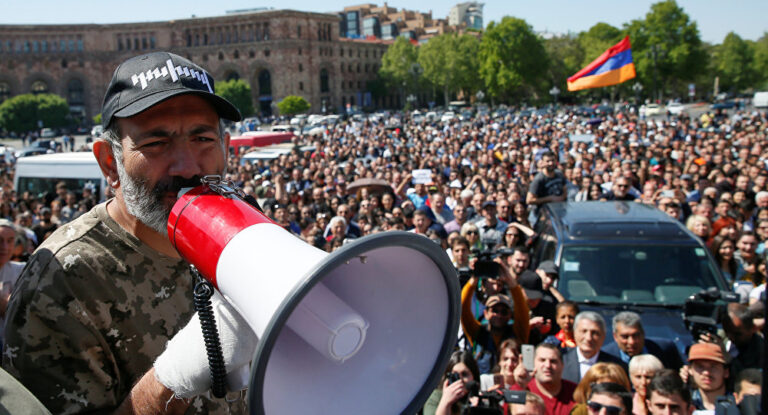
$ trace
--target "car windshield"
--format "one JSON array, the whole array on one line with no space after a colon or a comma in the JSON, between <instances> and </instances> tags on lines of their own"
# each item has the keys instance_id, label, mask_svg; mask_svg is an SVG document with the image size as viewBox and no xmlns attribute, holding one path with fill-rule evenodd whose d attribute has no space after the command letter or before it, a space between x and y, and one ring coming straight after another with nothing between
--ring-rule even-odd
<instances>
[{"instance_id":1,"label":"car windshield","mask_svg":"<svg viewBox=\"0 0 768 415\"><path fill-rule=\"evenodd\" d=\"M717 277L717 272L703 247L691 246L647 245L598 245L586 246L565 246L561 256L559 289L566 298L575 301L593 301L607 303L618 303L660 305L682 305L689 296L703 289L715 286L721 290L725 288Z\"/></svg>"}]
</instances>

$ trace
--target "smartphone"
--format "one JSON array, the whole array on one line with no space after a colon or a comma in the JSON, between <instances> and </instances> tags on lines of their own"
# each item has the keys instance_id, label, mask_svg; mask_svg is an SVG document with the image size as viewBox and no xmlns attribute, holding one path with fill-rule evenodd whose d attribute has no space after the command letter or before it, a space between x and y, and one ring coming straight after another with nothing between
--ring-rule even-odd
<instances>
[{"instance_id":1,"label":"smartphone","mask_svg":"<svg viewBox=\"0 0 768 415\"><path fill-rule=\"evenodd\" d=\"M521 352L524 366L526 370L530 371L534 371L534 349L535 349L534 345L529 344L525 344L521 346Z\"/></svg>"}]
</instances>

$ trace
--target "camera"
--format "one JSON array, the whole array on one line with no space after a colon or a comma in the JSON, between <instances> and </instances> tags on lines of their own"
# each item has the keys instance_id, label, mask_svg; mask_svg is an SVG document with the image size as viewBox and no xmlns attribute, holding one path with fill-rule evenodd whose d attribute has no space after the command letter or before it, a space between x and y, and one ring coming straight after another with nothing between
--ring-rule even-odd
<instances>
[{"instance_id":1,"label":"camera","mask_svg":"<svg viewBox=\"0 0 768 415\"><path fill-rule=\"evenodd\" d=\"M452 372L447 375L447 379L449 380L449 384L455 383L457 381L461 380L461 376L460 374L455 372Z\"/></svg>"},{"instance_id":2,"label":"camera","mask_svg":"<svg viewBox=\"0 0 768 415\"><path fill-rule=\"evenodd\" d=\"M684 320L687 328L696 342L704 334L717 335L718 326L722 323L722 319L725 311L724 307L724 303L739 301L739 295L731 292L722 292L713 286L708 289L700 291L687 299L684 306Z\"/></svg>"},{"instance_id":3,"label":"camera","mask_svg":"<svg viewBox=\"0 0 768 415\"><path fill-rule=\"evenodd\" d=\"M516 404L525 404L526 400L526 391L511 391L506 389L494 391L479 392L479 384L475 381L467 382L467 387L469 391L468 396L475 396L479 398L479 402L477 406L469 407L465 407L462 413L466 415L502 415L502 410L501 401Z\"/></svg>"},{"instance_id":4,"label":"camera","mask_svg":"<svg viewBox=\"0 0 768 415\"><path fill-rule=\"evenodd\" d=\"M494 279L499 277L501 269L499 264L493 261L497 257L506 255L510 255L514 252L509 248L504 247L498 248L493 248L494 242L492 241L484 241L483 245L485 248L481 250L474 249L473 252L477 258L474 268L474 275L481 279L486 278Z\"/></svg>"}]
</instances>

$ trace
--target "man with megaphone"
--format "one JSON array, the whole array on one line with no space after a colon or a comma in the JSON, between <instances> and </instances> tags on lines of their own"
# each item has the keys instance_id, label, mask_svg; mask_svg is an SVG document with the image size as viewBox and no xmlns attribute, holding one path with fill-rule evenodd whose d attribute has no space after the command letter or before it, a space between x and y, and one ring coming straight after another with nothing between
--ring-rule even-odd
<instances>
[{"instance_id":1,"label":"man with megaphone","mask_svg":"<svg viewBox=\"0 0 768 415\"><path fill-rule=\"evenodd\" d=\"M226 166L229 137L221 126L221 119L240 120L240 113L228 102L214 93L214 81L204 69L175 54L157 52L128 59L117 68L106 94L102 110L104 136L94 147L94 154L116 196L55 232L33 255L19 281L9 306L4 367L55 413L106 412L129 413L232 413L279 414L411 414L421 408L439 379L455 343L459 317L459 291L457 274L444 251L425 237L405 232L388 232L361 237L330 254L304 243L259 211L243 191L221 179Z\"/></svg>"},{"instance_id":2,"label":"man with megaphone","mask_svg":"<svg viewBox=\"0 0 768 415\"><path fill-rule=\"evenodd\" d=\"M94 144L93 151L115 197L57 231L36 250L22 275L8 311L7 340L3 365L54 413L102 412L135 413L221 413L244 411L245 403L211 399L200 395L208 392L211 382L200 326L193 309L192 280L187 263L181 259L167 237L166 223L181 188L198 186L204 175L223 175L227 162L229 138L221 120L240 121L241 115L231 103L214 94L214 80L204 69L180 56L162 51L128 59L117 68L109 85L102 108L103 139ZM227 370L232 375L247 369L256 346L256 337L235 310L217 294L212 297ZM230 389L241 389L245 383L229 382Z\"/></svg>"}]
</instances>

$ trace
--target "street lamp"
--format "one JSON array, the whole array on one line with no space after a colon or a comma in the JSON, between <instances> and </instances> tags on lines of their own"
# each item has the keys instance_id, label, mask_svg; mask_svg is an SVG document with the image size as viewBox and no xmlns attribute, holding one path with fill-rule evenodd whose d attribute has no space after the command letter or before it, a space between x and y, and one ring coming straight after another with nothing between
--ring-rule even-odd
<instances>
[{"instance_id":1,"label":"street lamp","mask_svg":"<svg viewBox=\"0 0 768 415\"><path fill-rule=\"evenodd\" d=\"M417 97L413 94L409 94L406 99L409 104L409 105L412 109L414 106L414 102L418 101L417 100Z\"/></svg>"},{"instance_id":2,"label":"street lamp","mask_svg":"<svg viewBox=\"0 0 768 415\"><path fill-rule=\"evenodd\" d=\"M557 86L553 86L549 91L549 93L553 96L553 100L555 107L557 104L557 97L560 93L561 92Z\"/></svg>"},{"instance_id":3,"label":"street lamp","mask_svg":"<svg viewBox=\"0 0 768 415\"><path fill-rule=\"evenodd\" d=\"M638 82L637 82L633 84L632 88L636 95L636 102L639 106L640 102L640 93L642 92L643 88L642 84Z\"/></svg>"},{"instance_id":4,"label":"street lamp","mask_svg":"<svg viewBox=\"0 0 768 415\"><path fill-rule=\"evenodd\" d=\"M483 91L478 91L475 96L478 102L482 101L484 99L485 95Z\"/></svg>"}]
</instances>

